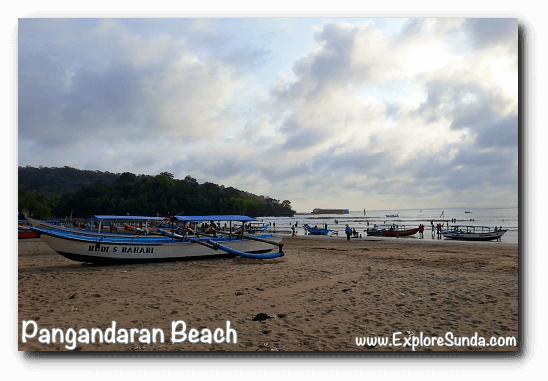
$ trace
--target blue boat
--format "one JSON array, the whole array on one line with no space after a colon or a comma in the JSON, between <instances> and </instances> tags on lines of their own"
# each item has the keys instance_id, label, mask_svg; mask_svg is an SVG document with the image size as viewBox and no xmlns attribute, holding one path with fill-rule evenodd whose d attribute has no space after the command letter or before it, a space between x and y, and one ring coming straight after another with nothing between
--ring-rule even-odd
<instances>
[{"instance_id":1,"label":"blue boat","mask_svg":"<svg viewBox=\"0 0 548 381\"><path fill-rule=\"evenodd\" d=\"M330 234L334 235L338 235L338 232L333 230L325 229L313 228L308 225L308 224L304 224L306 225L303 225L304 229L311 235L326 235Z\"/></svg>"},{"instance_id":2,"label":"blue boat","mask_svg":"<svg viewBox=\"0 0 548 381\"><path fill-rule=\"evenodd\" d=\"M377 228L374 228L366 230L368 236L383 236L385 231L388 229L386 228L381 228L383 229Z\"/></svg>"},{"instance_id":3,"label":"blue boat","mask_svg":"<svg viewBox=\"0 0 548 381\"><path fill-rule=\"evenodd\" d=\"M246 224L235 225L235 228L240 229L243 227L247 233L253 234L266 231L270 225L270 223L266 223L266 224L262 222L251 223L253 222Z\"/></svg>"}]
</instances>

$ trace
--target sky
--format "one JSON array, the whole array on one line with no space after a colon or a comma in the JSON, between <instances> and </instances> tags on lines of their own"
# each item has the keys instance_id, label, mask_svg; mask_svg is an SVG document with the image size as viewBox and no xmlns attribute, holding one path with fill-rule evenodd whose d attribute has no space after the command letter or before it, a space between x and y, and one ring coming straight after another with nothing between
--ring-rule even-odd
<instances>
[{"instance_id":1,"label":"sky","mask_svg":"<svg viewBox=\"0 0 548 381\"><path fill-rule=\"evenodd\" d=\"M17 37L18 166L62 167L153 175L168 171L181 180L189 174L200 183L211 182L290 202L296 212L310 212L315 208L341 208L353 210L393 210L453 207L515 207L518 203L518 20L514 18L259 18L115 19L19 18Z\"/></svg>"}]
</instances>

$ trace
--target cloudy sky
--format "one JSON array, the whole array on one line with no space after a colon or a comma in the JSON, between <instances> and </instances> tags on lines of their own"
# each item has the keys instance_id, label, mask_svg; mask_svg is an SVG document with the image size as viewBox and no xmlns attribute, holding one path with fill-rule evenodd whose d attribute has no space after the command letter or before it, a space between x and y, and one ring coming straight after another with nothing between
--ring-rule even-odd
<instances>
[{"instance_id":1,"label":"cloudy sky","mask_svg":"<svg viewBox=\"0 0 548 381\"><path fill-rule=\"evenodd\" d=\"M17 42L18 64L18 165L61 167L155 175L165 170L182 179L189 174L200 182L211 182L282 200L289 199L297 212L309 212L318 206L362 210L474 206L495 207L518 206L518 19L387 18L383 19L341 18L57 19L19 19Z\"/></svg>"}]
</instances>

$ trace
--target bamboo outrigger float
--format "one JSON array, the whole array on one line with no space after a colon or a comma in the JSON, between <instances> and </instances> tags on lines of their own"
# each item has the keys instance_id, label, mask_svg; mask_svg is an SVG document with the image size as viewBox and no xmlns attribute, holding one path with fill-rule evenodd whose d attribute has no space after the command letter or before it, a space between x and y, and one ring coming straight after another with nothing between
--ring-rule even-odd
<instances>
[{"instance_id":1,"label":"bamboo outrigger float","mask_svg":"<svg viewBox=\"0 0 548 381\"><path fill-rule=\"evenodd\" d=\"M157 231L165 236L143 235L132 235L91 233L67 229L60 230L41 224L31 228L45 243L60 254L69 259L81 262L100 263L127 263L172 261L193 258L227 256L236 256L255 259L267 259L280 257L284 255L281 242L282 237L277 237L270 234L246 235L234 235L229 233L218 236L216 231L214 235L197 233L190 236L185 229L183 235L175 233L174 224L178 222L186 226L186 222L193 221L231 221L247 222L255 219L245 216L176 216L171 218L172 233L160 229ZM271 252L275 245L280 248L277 253L263 254ZM124 216L110 216L114 219Z\"/></svg>"}]
</instances>

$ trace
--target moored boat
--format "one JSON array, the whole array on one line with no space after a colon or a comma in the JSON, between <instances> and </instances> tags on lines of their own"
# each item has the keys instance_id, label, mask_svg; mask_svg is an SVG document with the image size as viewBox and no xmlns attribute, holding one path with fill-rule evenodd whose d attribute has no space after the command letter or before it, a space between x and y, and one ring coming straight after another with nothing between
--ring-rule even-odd
<instances>
[{"instance_id":1,"label":"moored boat","mask_svg":"<svg viewBox=\"0 0 548 381\"><path fill-rule=\"evenodd\" d=\"M366 230L368 236L373 236L396 237L402 237L409 236L415 234L419 231L419 227L411 229L406 229L405 226L391 225L384 225L376 226L376 225L371 229Z\"/></svg>"},{"instance_id":2,"label":"moored boat","mask_svg":"<svg viewBox=\"0 0 548 381\"><path fill-rule=\"evenodd\" d=\"M269 234L255 235L233 235L228 233L215 237L201 234L201 237L179 236L174 234L170 237L140 236L126 236L105 234L87 235L77 231L46 229L42 227L30 227L48 246L63 256L75 261L95 263L126 263L171 261L192 258L224 256L239 256L247 258L260 259L276 258L285 255L282 251L281 237L275 237ZM170 222L207 221L256 221L248 216L174 216ZM263 254L272 251L275 245L281 249L277 253Z\"/></svg>"},{"instance_id":3,"label":"moored boat","mask_svg":"<svg viewBox=\"0 0 548 381\"><path fill-rule=\"evenodd\" d=\"M314 228L309 226L310 225L306 224L302 227L311 235L327 235L331 234L334 235L338 235L338 232L336 231L331 230L327 229L322 229L315 227Z\"/></svg>"},{"instance_id":4,"label":"moored boat","mask_svg":"<svg viewBox=\"0 0 548 381\"><path fill-rule=\"evenodd\" d=\"M243 227L247 233L253 234L266 231L270 225L270 223L256 222L250 222L250 223L238 225L234 225L236 229L240 229Z\"/></svg>"},{"instance_id":5,"label":"moored boat","mask_svg":"<svg viewBox=\"0 0 548 381\"><path fill-rule=\"evenodd\" d=\"M366 230L367 236L383 236L384 231L388 229L388 226L386 225L379 225L381 226L374 225L374 227Z\"/></svg>"},{"instance_id":6,"label":"moored boat","mask_svg":"<svg viewBox=\"0 0 548 381\"><path fill-rule=\"evenodd\" d=\"M419 231L420 227L410 229L406 229L405 226L401 226L393 225L389 228L384 230L382 235L386 237L401 237L410 236L415 234Z\"/></svg>"},{"instance_id":7,"label":"moored boat","mask_svg":"<svg viewBox=\"0 0 548 381\"><path fill-rule=\"evenodd\" d=\"M349 209L326 209L316 208L310 213L315 214L347 214L349 213Z\"/></svg>"},{"instance_id":8,"label":"moored boat","mask_svg":"<svg viewBox=\"0 0 548 381\"><path fill-rule=\"evenodd\" d=\"M479 241L484 241L497 240L501 239L504 234L507 230L495 228L495 229L485 226L462 226L452 226L450 231L441 233L445 238L458 240Z\"/></svg>"}]
</instances>

